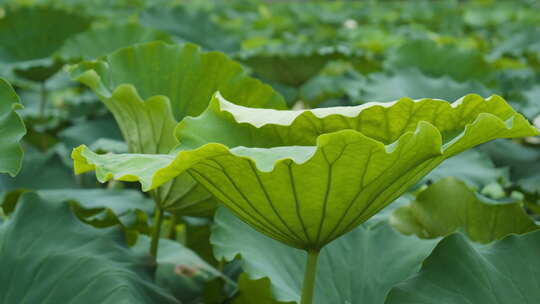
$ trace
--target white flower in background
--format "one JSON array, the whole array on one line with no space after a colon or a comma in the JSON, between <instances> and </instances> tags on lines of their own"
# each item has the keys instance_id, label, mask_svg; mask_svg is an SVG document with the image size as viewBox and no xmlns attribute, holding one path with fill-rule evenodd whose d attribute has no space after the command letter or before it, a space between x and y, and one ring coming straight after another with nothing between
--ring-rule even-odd
<instances>
[{"instance_id":1,"label":"white flower in background","mask_svg":"<svg viewBox=\"0 0 540 304\"><path fill-rule=\"evenodd\" d=\"M353 19L348 19L344 22L343 26L348 29L354 29L358 27L358 23Z\"/></svg>"}]
</instances>

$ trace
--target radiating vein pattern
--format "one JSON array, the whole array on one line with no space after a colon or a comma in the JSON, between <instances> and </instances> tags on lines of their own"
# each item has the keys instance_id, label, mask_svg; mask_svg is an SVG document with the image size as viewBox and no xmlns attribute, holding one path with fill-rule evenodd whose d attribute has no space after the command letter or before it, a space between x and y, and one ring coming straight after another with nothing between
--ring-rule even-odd
<instances>
[{"instance_id":1,"label":"radiating vein pattern","mask_svg":"<svg viewBox=\"0 0 540 304\"><path fill-rule=\"evenodd\" d=\"M96 155L83 146L76 149L73 154L76 172L95 170L99 180L115 179L141 182L144 191L153 189L186 171L242 219L256 229L291 246L303 249L318 249L364 222L398 197L445 159L472 147L495 138L508 138L537 135L538 131L522 116L511 109L502 98L495 96L485 99L475 95L469 95L453 103L432 99L413 100L405 98L389 104L370 104L357 107L343 107L298 111L282 111L248 108L232 104L216 93L205 112L194 118L187 118L176 127L176 135L180 144L176 152L168 155ZM137 161L145 166L133 166Z\"/></svg>"}]
</instances>

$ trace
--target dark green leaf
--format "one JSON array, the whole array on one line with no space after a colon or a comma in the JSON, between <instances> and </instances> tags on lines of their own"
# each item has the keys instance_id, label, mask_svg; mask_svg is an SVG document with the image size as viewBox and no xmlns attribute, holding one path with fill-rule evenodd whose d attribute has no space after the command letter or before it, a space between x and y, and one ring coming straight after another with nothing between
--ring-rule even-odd
<instances>
[{"instance_id":1,"label":"dark green leaf","mask_svg":"<svg viewBox=\"0 0 540 304\"><path fill-rule=\"evenodd\" d=\"M473 243L461 234L454 234L441 241L423 264L421 271L414 277L394 287L387 298L386 304L461 304L465 303L474 304L494 303L503 304L536 304L540 295L540 284L538 279L540 264L538 257L540 250L540 230L523 235L514 235L490 245L481 245Z\"/></svg>"},{"instance_id":2,"label":"dark green leaf","mask_svg":"<svg viewBox=\"0 0 540 304\"><path fill-rule=\"evenodd\" d=\"M25 78L36 81L44 81L57 71L61 67L61 63L51 57L62 45L67 38L88 28L90 24L90 18L75 13L47 7L33 7L6 11L6 16L0 19L0 63Z\"/></svg>"},{"instance_id":3,"label":"dark green leaf","mask_svg":"<svg viewBox=\"0 0 540 304\"><path fill-rule=\"evenodd\" d=\"M41 303L45 304L74 303L178 303L175 299L156 286L149 280L151 272L150 264L139 256L133 254L122 241L121 232L116 229L99 230L81 223L70 211L69 204L47 202L34 194L25 194L11 218L0 226L0 259L2 263L0 274L2 285L0 289L0 299L2 303Z\"/></svg>"},{"instance_id":4,"label":"dark green leaf","mask_svg":"<svg viewBox=\"0 0 540 304\"><path fill-rule=\"evenodd\" d=\"M386 63L388 67L400 69L405 68L416 67L425 74L432 76L439 77L447 75L458 81L477 80L484 81L488 80L493 69L486 61L481 54L472 50L462 50L455 46L449 45L441 45L429 40L414 40L406 43L393 52L389 59Z\"/></svg>"}]
</instances>

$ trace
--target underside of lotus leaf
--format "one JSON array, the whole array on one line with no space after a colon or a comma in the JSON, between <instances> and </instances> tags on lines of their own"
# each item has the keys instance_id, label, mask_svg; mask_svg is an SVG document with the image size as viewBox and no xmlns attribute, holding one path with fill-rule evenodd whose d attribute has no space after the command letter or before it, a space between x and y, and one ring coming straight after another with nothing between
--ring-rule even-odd
<instances>
[{"instance_id":1,"label":"underside of lotus leaf","mask_svg":"<svg viewBox=\"0 0 540 304\"><path fill-rule=\"evenodd\" d=\"M174 135L174 129L178 122L188 115L196 116L206 109L209 101L216 90L220 90L227 97L241 105L281 109L286 107L282 97L270 87L253 78L249 77L240 65L219 52L203 52L194 44L172 45L157 41L137 45L121 49L99 60L83 62L71 68L71 76L92 89L112 112L132 153L153 154L169 153L178 143ZM153 191L152 195L161 208L169 211L180 210L183 215L203 215L212 211L215 205L215 199L188 174L184 174Z\"/></svg>"},{"instance_id":2,"label":"underside of lotus leaf","mask_svg":"<svg viewBox=\"0 0 540 304\"><path fill-rule=\"evenodd\" d=\"M76 173L95 170L98 179L103 182L112 179L140 182L144 191L154 189L186 171L248 224L267 235L294 247L309 250L318 250L331 241L361 224L397 198L445 159L479 144L497 138L509 138L539 135L538 131L522 116L514 111L502 98L495 96L485 99L475 95L469 95L451 104L445 101L429 99L413 100L406 98L390 103L371 103L356 107L342 107L297 111L283 111L248 108L232 104L216 94L205 112L197 118L185 118L176 129L176 135L180 143L174 153L158 155L128 154L97 155L83 145L73 152Z\"/></svg>"}]
</instances>

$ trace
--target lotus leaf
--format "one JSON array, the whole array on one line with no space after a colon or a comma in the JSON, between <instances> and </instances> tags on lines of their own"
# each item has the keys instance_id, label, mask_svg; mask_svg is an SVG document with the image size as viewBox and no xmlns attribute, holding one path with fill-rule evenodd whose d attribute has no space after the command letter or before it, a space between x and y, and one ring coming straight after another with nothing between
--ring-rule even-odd
<instances>
[{"instance_id":1,"label":"lotus leaf","mask_svg":"<svg viewBox=\"0 0 540 304\"><path fill-rule=\"evenodd\" d=\"M538 278L540 243L540 230L523 235L513 235L495 243L488 245L475 244L460 234L454 234L441 241L430 256L426 259L420 272L416 276L396 285L390 292L385 304L460 304L464 303L477 304L489 303L512 304L516 303L529 304L537 303L540 289Z\"/></svg>"},{"instance_id":2,"label":"lotus leaf","mask_svg":"<svg viewBox=\"0 0 540 304\"><path fill-rule=\"evenodd\" d=\"M459 229L464 230L469 238L479 243L488 243L514 233L521 234L535 230L540 229L526 213L519 201L501 202L491 200L476 193L461 182L453 178L446 178L435 183L421 192L411 204L399 208L392 213L391 222L396 229L405 234L415 234L420 237L431 238L449 235Z\"/></svg>"},{"instance_id":3,"label":"lotus leaf","mask_svg":"<svg viewBox=\"0 0 540 304\"><path fill-rule=\"evenodd\" d=\"M340 107L299 111L283 111L242 107L226 101L218 93L208 108L200 117L184 119L175 132L181 143L176 153L156 155L132 154L116 154L97 155L84 146L74 149L75 172L79 173L95 170L97 178L102 182L112 179L140 182L144 191L152 190L187 171L243 220L258 230L293 247L315 251L364 222L393 201L444 160L469 148L493 139L503 137L508 138L537 135L538 131L521 115L515 112L502 98L495 96L485 99L477 95L468 95L452 104L445 101L429 99L413 100L406 98L390 103L372 103L354 107Z\"/></svg>"},{"instance_id":4,"label":"lotus leaf","mask_svg":"<svg viewBox=\"0 0 540 304\"><path fill-rule=\"evenodd\" d=\"M91 19L82 15L50 7L28 7L14 10L6 10L6 16L0 19L0 63L6 67L8 71L15 71L19 76L35 81L44 81L56 72L63 64L52 55L59 49L67 38L85 30L89 27Z\"/></svg>"},{"instance_id":5,"label":"lotus leaf","mask_svg":"<svg viewBox=\"0 0 540 304\"><path fill-rule=\"evenodd\" d=\"M180 303L152 282L149 275L151 268L149 263L145 263L145 258L132 252L122 241L122 232L118 229L99 230L80 222L72 213L68 204L47 201L32 193L26 193L18 204L16 211L0 227L0 256L2 263L0 274L0 302L5 303L42 303L46 304L67 303L155 303Z\"/></svg>"},{"instance_id":6,"label":"lotus leaf","mask_svg":"<svg viewBox=\"0 0 540 304\"><path fill-rule=\"evenodd\" d=\"M76 58L91 59L103 56L118 49L135 44L157 40L167 41L171 40L167 34L151 29L142 26L136 23L128 23L124 24L114 24L101 28L93 29L80 33L69 38L64 44L59 53L63 58L69 59Z\"/></svg>"}]
</instances>

